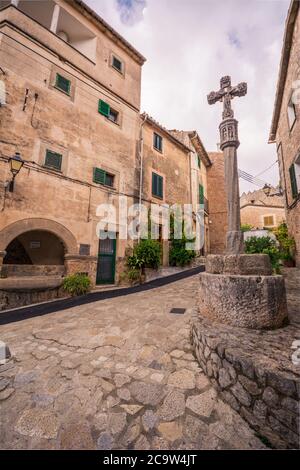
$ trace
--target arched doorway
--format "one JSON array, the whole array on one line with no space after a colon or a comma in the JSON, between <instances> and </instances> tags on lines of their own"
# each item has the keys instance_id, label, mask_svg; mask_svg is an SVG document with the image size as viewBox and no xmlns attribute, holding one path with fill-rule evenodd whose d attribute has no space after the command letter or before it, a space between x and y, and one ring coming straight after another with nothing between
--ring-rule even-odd
<instances>
[{"instance_id":1,"label":"arched doorway","mask_svg":"<svg viewBox=\"0 0 300 470\"><path fill-rule=\"evenodd\" d=\"M63 243L58 236L50 232L45 231L33 230L21 234L11 241L5 250L6 254L3 261L3 265L63 265L64 263L65 248Z\"/></svg>"},{"instance_id":2,"label":"arched doorway","mask_svg":"<svg viewBox=\"0 0 300 470\"><path fill-rule=\"evenodd\" d=\"M1 273L4 277L54 275L61 275L65 274L65 264L66 256L76 256L78 253L78 248L76 240L72 233L65 227L59 223L46 219L34 218L20 220L4 228L0 233L0 256L2 253L2 268Z\"/></svg>"}]
</instances>

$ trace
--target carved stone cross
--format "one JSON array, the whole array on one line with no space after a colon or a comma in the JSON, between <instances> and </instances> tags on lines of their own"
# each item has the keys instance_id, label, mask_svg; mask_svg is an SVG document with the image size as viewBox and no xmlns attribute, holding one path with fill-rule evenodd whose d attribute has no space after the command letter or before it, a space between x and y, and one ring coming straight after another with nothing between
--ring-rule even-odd
<instances>
[{"instance_id":1,"label":"carved stone cross","mask_svg":"<svg viewBox=\"0 0 300 470\"><path fill-rule=\"evenodd\" d=\"M223 113L222 115L223 119L230 118L234 118L234 113L231 107L231 101L234 97L238 96L239 97L247 95L247 83L243 82L234 87L231 86L231 78L228 76L226 76L221 79L220 84L220 90L216 92L211 92L208 96L208 104L214 104L219 101L223 102Z\"/></svg>"},{"instance_id":2,"label":"carved stone cross","mask_svg":"<svg viewBox=\"0 0 300 470\"><path fill-rule=\"evenodd\" d=\"M226 247L228 254L235 254L242 253L244 248L243 237L240 226L240 210L239 187L237 160L237 149L239 145L238 132L238 122L234 117L234 113L231 107L231 100L237 96L245 96L247 92L247 84L243 82L233 88L231 85L231 79L228 75L221 79L221 86L219 91L210 93L207 97L209 104L214 104L219 101L223 102L223 120L219 126L220 134L220 147L224 154L225 183L227 200L228 218L228 223Z\"/></svg>"}]
</instances>

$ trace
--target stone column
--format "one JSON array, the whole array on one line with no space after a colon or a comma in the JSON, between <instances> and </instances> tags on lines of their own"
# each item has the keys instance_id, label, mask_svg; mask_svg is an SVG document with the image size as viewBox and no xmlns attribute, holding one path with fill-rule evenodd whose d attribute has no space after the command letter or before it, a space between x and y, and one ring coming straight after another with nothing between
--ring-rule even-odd
<instances>
[{"instance_id":1,"label":"stone column","mask_svg":"<svg viewBox=\"0 0 300 470\"><path fill-rule=\"evenodd\" d=\"M228 214L228 229L226 239L226 250L227 254L236 254L244 252L243 234L240 227L240 209L239 186L239 181L237 159L237 149L239 145L238 136L238 122L233 117L222 121L220 125L221 150L223 151L224 157L225 183Z\"/></svg>"},{"instance_id":2,"label":"stone column","mask_svg":"<svg viewBox=\"0 0 300 470\"><path fill-rule=\"evenodd\" d=\"M60 6L57 4L56 3L53 12L50 29L50 31L56 34L57 32L58 18L59 20Z\"/></svg>"}]
</instances>

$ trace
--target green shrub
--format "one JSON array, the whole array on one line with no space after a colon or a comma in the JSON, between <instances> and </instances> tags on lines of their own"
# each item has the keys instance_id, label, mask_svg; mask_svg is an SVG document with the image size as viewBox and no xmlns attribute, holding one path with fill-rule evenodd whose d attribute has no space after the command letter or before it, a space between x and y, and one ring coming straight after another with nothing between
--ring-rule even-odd
<instances>
[{"instance_id":1,"label":"green shrub","mask_svg":"<svg viewBox=\"0 0 300 470\"><path fill-rule=\"evenodd\" d=\"M246 253L254 254L259 253L267 254L269 255L273 270L278 273L280 269L279 261L281 257L280 252L277 246L275 241L268 236L264 237L256 237L254 236L249 238L245 242L245 249Z\"/></svg>"},{"instance_id":2,"label":"green shrub","mask_svg":"<svg viewBox=\"0 0 300 470\"><path fill-rule=\"evenodd\" d=\"M170 236L171 242L170 240L169 262L171 266L178 266L183 267L187 265L195 258L196 254L195 250L186 250L186 242L193 243L196 239L188 240L184 232L184 222L182 222L182 239L174 239L174 226L175 224L173 215L171 215L170 220Z\"/></svg>"},{"instance_id":3,"label":"green shrub","mask_svg":"<svg viewBox=\"0 0 300 470\"><path fill-rule=\"evenodd\" d=\"M131 269L140 270L144 268L151 268L156 269L160 266L161 262L161 246L158 241L149 239L145 239L140 241L134 248L133 255L128 257L127 262L128 265Z\"/></svg>"},{"instance_id":4,"label":"green shrub","mask_svg":"<svg viewBox=\"0 0 300 470\"><path fill-rule=\"evenodd\" d=\"M179 266L183 267L189 264L195 257L196 256L195 251L186 249L186 243L187 241L184 236L184 238L180 240L172 240L169 255L169 261L171 266Z\"/></svg>"},{"instance_id":5,"label":"green shrub","mask_svg":"<svg viewBox=\"0 0 300 470\"><path fill-rule=\"evenodd\" d=\"M293 256L295 248L295 242L294 238L288 236L288 228L286 224L287 223L281 223L277 228L273 230L273 234L274 233L279 244L279 249L281 257L281 259L286 260L293 260L294 256Z\"/></svg>"},{"instance_id":6,"label":"green shrub","mask_svg":"<svg viewBox=\"0 0 300 470\"><path fill-rule=\"evenodd\" d=\"M77 296L86 294L90 291L91 285L91 281L89 277L87 275L78 273L79 274L68 275L70 276L65 277L64 281L63 282L63 289L67 292L73 296Z\"/></svg>"},{"instance_id":7,"label":"green shrub","mask_svg":"<svg viewBox=\"0 0 300 470\"><path fill-rule=\"evenodd\" d=\"M241 227L241 231L244 232L251 231L253 228L254 227L250 224L242 224Z\"/></svg>"}]
</instances>

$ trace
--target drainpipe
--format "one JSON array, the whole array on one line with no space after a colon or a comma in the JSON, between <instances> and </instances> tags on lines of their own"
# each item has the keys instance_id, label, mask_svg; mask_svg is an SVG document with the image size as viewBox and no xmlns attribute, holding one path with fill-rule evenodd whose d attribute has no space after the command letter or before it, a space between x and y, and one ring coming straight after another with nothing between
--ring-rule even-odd
<instances>
[{"instance_id":1,"label":"drainpipe","mask_svg":"<svg viewBox=\"0 0 300 470\"><path fill-rule=\"evenodd\" d=\"M139 207L141 207L142 201L142 196L143 176L143 159L144 151L143 153L144 146L143 131L143 127L148 117L148 115L146 114L140 126L140 145L139 149L140 167L139 189ZM139 210L139 229L138 242L140 241L140 237L141 217L141 210Z\"/></svg>"}]
</instances>

